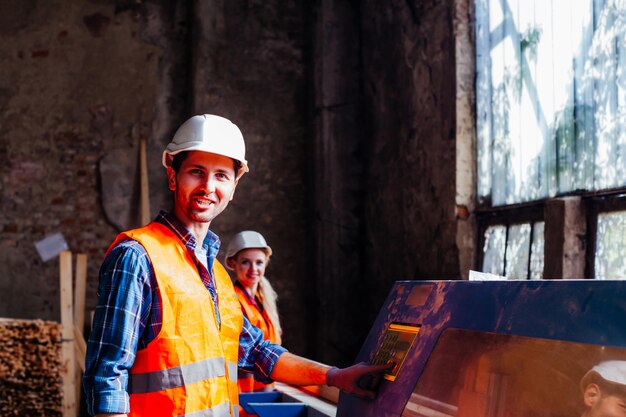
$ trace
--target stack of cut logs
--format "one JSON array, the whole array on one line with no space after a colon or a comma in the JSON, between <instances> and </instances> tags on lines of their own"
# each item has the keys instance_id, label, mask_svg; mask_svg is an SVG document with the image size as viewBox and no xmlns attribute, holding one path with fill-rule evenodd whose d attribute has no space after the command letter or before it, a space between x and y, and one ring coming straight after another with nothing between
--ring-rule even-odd
<instances>
[{"instance_id":1,"label":"stack of cut logs","mask_svg":"<svg viewBox=\"0 0 626 417\"><path fill-rule=\"evenodd\" d=\"M7 416L51 417L62 416L63 400L62 396L61 361L61 328L60 323L40 320L28 320L0 319L0 416Z\"/></svg>"}]
</instances>

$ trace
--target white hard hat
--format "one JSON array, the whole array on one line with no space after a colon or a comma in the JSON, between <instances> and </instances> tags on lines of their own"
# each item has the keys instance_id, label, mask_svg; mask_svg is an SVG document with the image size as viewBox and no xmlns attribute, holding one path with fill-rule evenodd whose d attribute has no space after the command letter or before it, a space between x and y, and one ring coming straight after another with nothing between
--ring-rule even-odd
<instances>
[{"instance_id":1,"label":"white hard hat","mask_svg":"<svg viewBox=\"0 0 626 417\"><path fill-rule=\"evenodd\" d=\"M235 256L238 252L244 249L251 249L253 248L264 249L268 257L272 255L272 249L268 246L264 237L259 233L255 231L243 231L236 234L231 240L227 248L225 258L228 259ZM226 261L227 267L232 270L228 265Z\"/></svg>"},{"instance_id":2,"label":"white hard hat","mask_svg":"<svg viewBox=\"0 0 626 417\"><path fill-rule=\"evenodd\" d=\"M601 377L603 379L609 382L622 385L626 385L626 361L620 360L611 360L609 361L601 362L589 370L581 380L581 388L583 391L594 373Z\"/></svg>"},{"instance_id":3,"label":"white hard hat","mask_svg":"<svg viewBox=\"0 0 626 417\"><path fill-rule=\"evenodd\" d=\"M191 151L195 150L207 152L228 157L240 162L242 166L241 174L249 171L245 155L245 143L241 132L237 126L227 119L216 115L205 114L193 116L182 124L176 132L172 140L167 146L163 153L162 161L164 166L168 167L171 163L174 155L184 151Z\"/></svg>"}]
</instances>

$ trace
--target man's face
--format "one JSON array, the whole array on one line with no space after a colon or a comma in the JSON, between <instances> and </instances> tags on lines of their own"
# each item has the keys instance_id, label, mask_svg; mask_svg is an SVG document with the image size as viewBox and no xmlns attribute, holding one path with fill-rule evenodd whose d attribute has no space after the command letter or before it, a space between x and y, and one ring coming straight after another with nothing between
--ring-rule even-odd
<instances>
[{"instance_id":1,"label":"man's face","mask_svg":"<svg viewBox=\"0 0 626 417\"><path fill-rule=\"evenodd\" d=\"M179 220L189 227L195 223L209 223L226 208L233 196L237 183L232 159L219 155L198 151L190 151L176 173L170 166L167 170L168 176L168 183L170 190L174 191L175 202L174 211Z\"/></svg>"},{"instance_id":2,"label":"man's face","mask_svg":"<svg viewBox=\"0 0 626 417\"><path fill-rule=\"evenodd\" d=\"M587 417L626 417L626 397L615 395L603 395L599 387L595 384L591 384L587 389L588 392L593 385L595 387L597 395L585 396L585 400L588 410L585 415Z\"/></svg>"},{"instance_id":3,"label":"man's face","mask_svg":"<svg viewBox=\"0 0 626 417\"><path fill-rule=\"evenodd\" d=\"M605 396L600 399L590 410L589 417L626 417L626 402L623 397L613 396Z\"/></svg>"}]
</instances>

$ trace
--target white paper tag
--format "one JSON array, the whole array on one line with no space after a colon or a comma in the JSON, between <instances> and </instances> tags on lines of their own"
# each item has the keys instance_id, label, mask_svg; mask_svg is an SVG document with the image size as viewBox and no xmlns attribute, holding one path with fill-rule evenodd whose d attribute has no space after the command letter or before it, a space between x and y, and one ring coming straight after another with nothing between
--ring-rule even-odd
<instances>
[{"instance_id":1,"label":"white paper tag","mask_svg":"<svg viewBox=\"0 0 626 417\"><path fill-rule=\"evenodd\" d=\"M67 243L64 238L63 233L54 233L35 243L35 246L38 253L43 262L47 262L48 260L52 259L57 256L63 251L69 250Z\"/></svg>"}]
</instances>

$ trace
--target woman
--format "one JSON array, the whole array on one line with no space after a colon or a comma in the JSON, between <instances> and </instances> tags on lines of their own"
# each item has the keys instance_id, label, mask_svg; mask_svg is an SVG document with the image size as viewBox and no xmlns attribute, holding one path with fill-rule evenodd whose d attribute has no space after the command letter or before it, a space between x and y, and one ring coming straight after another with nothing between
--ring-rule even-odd
<instances>
[{"instance_id":1,"label":"woman","mask_svg":"<svg viewBox=\"0 0 626 417\"><path fill-rule=\"evenodd\" d=\"M262 330L266 339L273 343L280 344L282 331L279 319L276 302L277 296L271 285L264 275L272 251L261 234L254 231L242 231L234 236L227 248L226 259L226 266L235 272L234 286L244 315L248 318L251 323ZM240 372L238 382L240 392L261 391L272 390L273 386L256 381L250 373Z\"/></svg>"}]
</instances>

